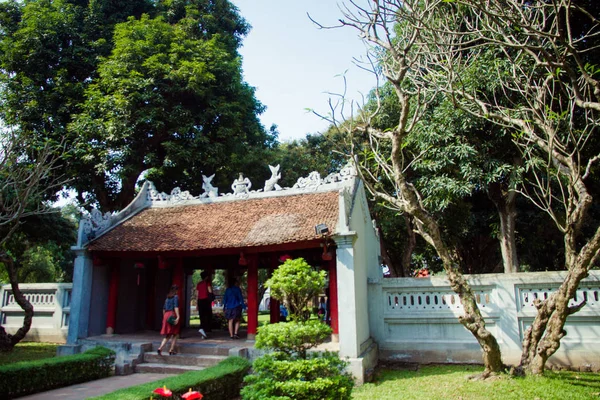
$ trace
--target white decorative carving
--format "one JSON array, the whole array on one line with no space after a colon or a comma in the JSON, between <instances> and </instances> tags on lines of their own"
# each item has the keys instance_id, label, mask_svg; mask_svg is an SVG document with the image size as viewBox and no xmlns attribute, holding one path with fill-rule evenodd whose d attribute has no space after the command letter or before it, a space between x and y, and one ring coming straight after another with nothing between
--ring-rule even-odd
<instances>
[{"instance_id":1,"label":"white decorative carving","mask_svg":"<svg viewBox=\"0 0 600 400\"><path fill-rule=\"evenodd\" d=\"M152 182L149 182L148 193L147 197L149 201L155 202L160 201L167 201L169 197L166 193L162 192L163 193L159 193L155 186Z\"/></svg>"},{"instance_id":2,"label":"white decorative carving","mask_svg":"<svg viewBox=\"0 0 600 400\"><path fill-rule=\"evenodd\" d=\"M112 218L112 213L108 212L103 214L97 209L93 209L91 212L89 217L84 217L81 223L83 227L84 234L88 237L93 237L99 233L110 227Z\"/></svg>"},{"instance_id":3,"label":"white decorative carving","mask_svg":"<svg viewBox=\"0 0 600 400\"><path fill-rule=\"evenodd\" d=\"M304 178L303 177L299 178L297 182L293 187L294 188L305 189L309 189L316 190L318 186L322 184L322 182L319 172L314 171L309 173L308 177Z\"/></svg>"},{"instance_id":4,"label":"white decorative carving","mask_svg":"<svg viewBox=\"0 0 600 400\"><path fill-rule=\"evenodd\" d=\"M155 186L152 182L148 182L148 192L147 197L149 201L154 202L168 202L175 203L181 201L194 199L195 197L190 194L189 191L183 191L178 187L174 188L169 196L163 192L159 193Z\"/></svg>"},{"instance_id":5,"label":"white decorative carving","mask_svg":"<svg viewBox=\"0 0 600 400\"><path fill-rule=\"evenodd\" d=\"M240 173L238 178L234 180L231 186L232 193L228 193L219 195L218 188L211 183L215 176L214 174L208 177L202 174L203 181L202 188L204 191L200 196L194 197L187 191L183 191L178 187L173 190L170 195L158 191L152 182L148 182L147 201L156 205L161 203L165 205L172 203L192 200L196 200L201 202L208 198L215 200L223 200L236 198L243 199L277 195L265 193L270 192L290 191L290 194L294 192L315 191L321 190L321 186L326 185L340 185L344 186L343 182L351 178L356 175L356 167L351 160L339 173L331 173L324 180L317 171L310 172L308 176L299 178L292 188L283 188L277 183L281 178L280 165L274 166L269 165L271 172L271 177L265 181L264 189L254 190L250 190L252 186L251 181ZM330 190L328 186L324 186L322 190Z\"/></svg>"},{"instance_id":6,"label":"white decorative carving","mask_svg":"<svg viewBox=\"0 0 600 400\"><path fill-rule=\"evenodd\" d=\"M276 190L278 191L282 189L277 183L280 178L281 180L281 175L279 172L280 166L278 163L278 165L274 167L270 165L269 166L272 175L271 176L266 182L265 180L264 192L273 191L271 190Z\"/></svg>"},{"instance_id":7,"label":"white decorative carving","mask_svg":"<svg viewBox=\"0 0 600 400\"><path fill-rule=\"evenodd\" d=\"M340 171L339 174L341 180L347 180L355 176L357 176L357 172L355 164L351 159Z\"/></svg>"},{"instance_id":8,"label":"white decorative carving","mask_svg":"<svg viewBox=\"0 0 600 400\"><path fill-rule=\"evenodd\" d=\"M249 196L251 185L252 187L250 180L246 177L245 179L241 172L238 179L234 180L231 186L234 196L239 197L247 198Z\"/></svg>"},{"instance_id":9,"label":"white decorative carving","mask_svg":"<svg viewBox=\"0 0 600 400\"><path fill-rule=\"evenodd\" d=\"M202 175L203 181L202 187L204 191L204 193L199 197L203 198L210 197L208 198L213 198L218 197L218 188L213 186L212 186L211 182L215 175L216 174L214 174L209 177Z\"/></svg>"},{"instance_id":10,"label":"white decorative carving","mask_svg":"<svg viewBox=\"0 0 600 400\"><path fill-rule=\"evenodd\" d=\"M170 197L170 201L173 202L181 201L186 200L191 200L195 198L195 197L190 194L189 191L183 191L182 193L181 188L177 187L172 190Z\"/></svg>"}]
</instances>

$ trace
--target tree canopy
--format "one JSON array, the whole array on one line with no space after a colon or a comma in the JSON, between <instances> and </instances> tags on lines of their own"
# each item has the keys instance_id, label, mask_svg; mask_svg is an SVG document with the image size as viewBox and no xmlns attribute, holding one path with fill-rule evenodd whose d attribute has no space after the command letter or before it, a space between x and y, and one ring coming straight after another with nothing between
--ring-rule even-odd
<instances>
[{"instance_id":1,"label":"tree canopy","mask_svg":"<svg viewBox=\"0 0 600 400\"><path fill-rule=\"evenodd\" d=\"M87 203L96 203L105 210L120 209L130 202L135 193L135 185L142 171L164 191L180 185L193 192L201 193L202 174L218 173L214 183L227 183L241 170L256 169L256 160L276 141L276 131L265 131L257 116L265 109L255 98L253 88L243 81L238 47L250 27L228 0L148 1L12 1L0 4L0 85L3 101L0 105L0 116L7 124L30 136L50 138L56 141L66 138L71 156L59 172L75 179L70 184Z\"/></svg>"},{"instance_id":2,"label":"tree canopy","mask_svg":"<svg viewBox=\"0 0 600 400\"><path fill-rule=\"evenodd\" d=\"M412 134L418 132L419 124L435 107L439 96L445 97L456 110L484 123L508 131L523 160L524 185L519 186L519 192L548 215L563 235L564 261L568 276L556 293L538 304L538 315L524 335L522 368L533 373L542 373L547 359L559 348L566 316L579 311L586 301L571 306L579 283L596 262L600 247L600 229L596 218L591 225L587 218L593 210L594 174L597 170L598 150L595 137L597 132L600 86L597 52L600 24L598 8L587 1L554 0L539 2L511 0L481 2L470 0L421 0L411 1L375 0L365 8L348 8L342 24L359 30L364 37L374 45L379 67L398 99L398 118L390 129L382 129L376 125L373 113L367 114L355 130L368 138L369 150L361 169L374 196L408 214L414 219L416 231L432 246L443 263L452 287L460 296L466 314L459 319L474 335L482 346L487 373L503 368L497 343L485 326L469 287L455 266L459 261L442 229L438 219L429 207L409 172L413 158L405 157ZM392 185L391 190L380 184L380 177L385 177ZM430 147L437 160L443 160L444 153Z\"/></svg>"}]
</instances>

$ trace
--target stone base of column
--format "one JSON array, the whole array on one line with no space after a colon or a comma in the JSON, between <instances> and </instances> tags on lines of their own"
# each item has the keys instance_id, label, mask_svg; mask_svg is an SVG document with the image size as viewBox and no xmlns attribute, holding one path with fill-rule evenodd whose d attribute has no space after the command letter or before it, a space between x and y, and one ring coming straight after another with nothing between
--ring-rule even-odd
<instances>
[{"instance_id":1,"label":"stone base of column","mask_svg":"<svg viewBox=\"0 0 600 400\"><path fill-rule=\"evenodd\" d=\"M331 341L334 343L339 343L339 334L332 334L331 337Z\"/></svg>"},{"instance_id":2,"label":"stone base of column","mask_svg":"<svg viewBox=\"0 0 600 400\"><path fill-rule=\"evenodd\" d=\"M113 335L114 333L114 328L112 327L107 327L106 330L106 334L109 335Z\"/></svg>"},{"instance_id":3,"label":"stone base of column","mask_svg":"<svg viewBox=\"0 0 600 400\"><path fill-rule=\"evenodd\" d=\"M256 334L254 334L248 333L247 336L247 340L249 340L254 341L256 337Z\"/></svg>"}]
</instances>

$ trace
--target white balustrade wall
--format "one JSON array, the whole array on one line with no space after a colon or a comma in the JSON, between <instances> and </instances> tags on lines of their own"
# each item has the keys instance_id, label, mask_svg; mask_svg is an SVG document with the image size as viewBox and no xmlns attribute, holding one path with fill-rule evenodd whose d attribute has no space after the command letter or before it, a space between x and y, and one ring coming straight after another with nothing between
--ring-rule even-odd
<instances>
[{"instance_id":1,"label":"white balustrade wall","mask_svg":"<svg viewBox=\"0 0 600 400\"><path fill-rule=\"evenodd\" d=\"M65 343L67 338L70 308L72 283L43 283L41 284L20 284L19 287L26 298L34 306L34 315L31 328L24 340L46 342ZM0 286L0 323L8 333L13 334L23 325L24 312L15 300L10 285Z\"/></svg>"},{"instance_id":2,"label":"white balustrade wall","mask_svg":"<svg viewBox=\"0 0 600 400\"><path fill-rule=\"evenodd\" d=\"M464 314L458 295L451 290L448 280L436 276L428 278L383 278L377 282L369 282L369 303L371 334L379 345L380 359L424 363L482 363L482 353L479 345L470 332L459 323L458 317ZM536 315L535 299L545 299L559 287L564 277L564 272L468 275L468 280L476 295L478 305L486 321L488 329L496 336L501 347L505 363L515 365L520 361L523 334ZM568 317L565 328L567 335L562 339L560 349L549 361L550 365L564 366L596 370L600 369L600 271L591 271L590 276L582 282L571 305L586 301L586 305L577 313Z\"/></svg>"}]
</instances>

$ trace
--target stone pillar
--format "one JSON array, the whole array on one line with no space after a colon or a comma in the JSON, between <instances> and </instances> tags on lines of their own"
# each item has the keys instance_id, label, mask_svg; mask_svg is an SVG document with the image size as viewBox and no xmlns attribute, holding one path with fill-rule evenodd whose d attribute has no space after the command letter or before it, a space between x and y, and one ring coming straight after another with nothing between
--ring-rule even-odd
<instances>
[{"instance_id":1,"label":"stone pillar","mask_svg":"<svg viewBox=\"0 0 600 400\"><path fill-rule=\"evenodd\" d=\"M107 313L106 334L114 334L116 326L117 304L118 299L119 277L120 270L118 265L114 261L110 267L111 268L110 275L109 292L107 309Z\"/></svg>"},{"instance_id":2,"label":"stone pillar","mask_svg":"<svg viewBox=\"0 0 600 400\"><path fill-rule=\"evenodd\" d=\"M73 248L76 256L74 264L73 286L69 322L69 326L67 344L75 344L79 338L87 338L90 316L91 297L92 287L93 263L90 254L83 248Z\"/></svg>"},{"instance_id":3,"label":"stone pillar","mask_svg":"<svg viewBox=\"0 0 600 400\"><path fill-rule=\"evenodd\" d=\"M337 295L332 299L337 299L337 308L340 312L338 318L339 326L338 326L340 349L340 358L346 357L355 358L359 356L360 352L360 344L358 339L357 324L356 289L354 259L354 251L353 247L354 235L350 236L341 236L333 237L337 245L336 257L336 261L337 285ZM332 326L333 324L333 304L331 304L332 312ZM330 275L330 293L332 278ZM367 320L360 323L368 324Z\"/></svg>"},{"instance_id":4,"label":"stone pillar","mask_svg":"<svg viewBox=\"0 0 600 400\"><path fill-rule=\"evenodd\" d=\"M247 296L248 310L247 314L248 322L248 340L254 340L257 332L258 320L258 305L259 301L258 296L258 258L255 254L248 258L247 290L248 291Z\"/></svg>"}]
</instances>

